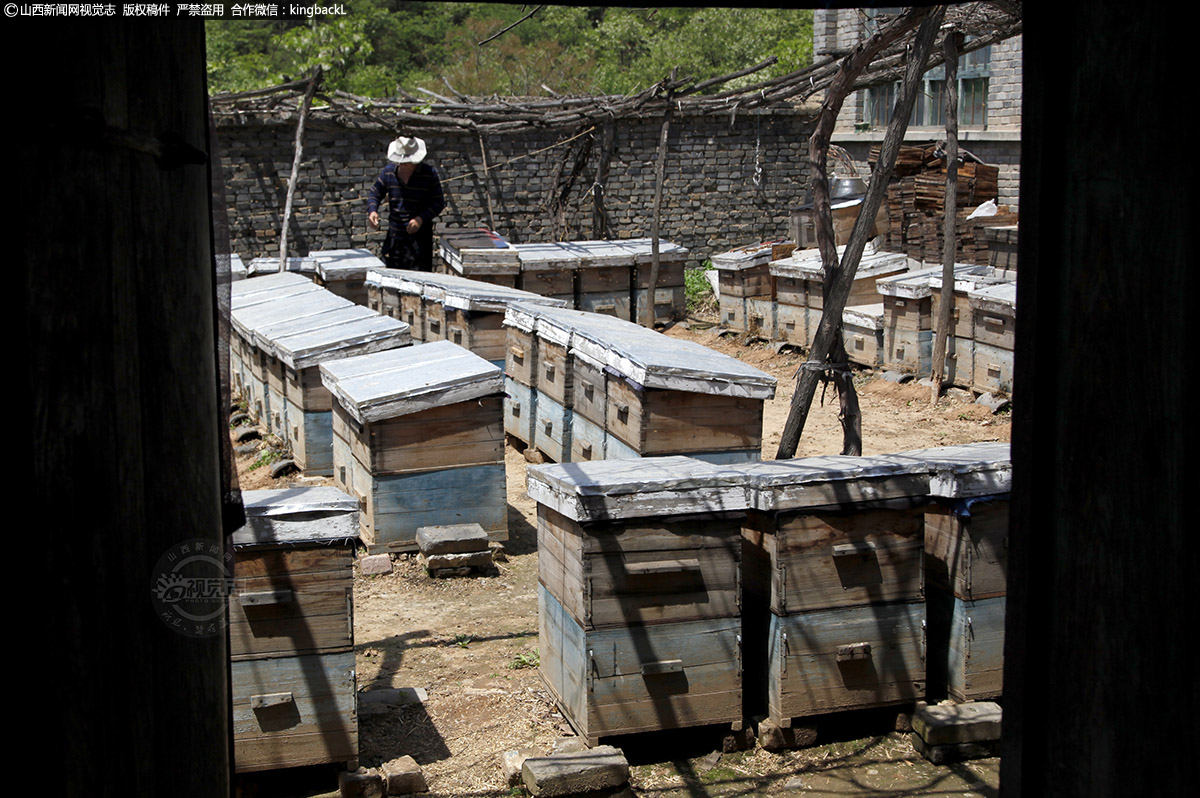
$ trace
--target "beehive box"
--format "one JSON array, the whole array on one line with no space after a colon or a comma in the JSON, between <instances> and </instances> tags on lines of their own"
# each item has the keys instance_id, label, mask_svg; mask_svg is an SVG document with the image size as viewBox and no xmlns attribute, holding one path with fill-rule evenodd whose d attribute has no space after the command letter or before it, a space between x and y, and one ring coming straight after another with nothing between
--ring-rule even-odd
<instances>
[{"instance_id":1,"label":"beehive box","mask_svg":"<svg viewBox=\"0 0 1200 798\"><path fill-rule=\"evenodd\" d=\"M803 316L806 328L802 338L809 343L814 340L824 306L824 266L818 250L797 250L788 257L774 261L768 267L778 286L779 280L787 280L787 305L797 307L793 303L803 300L808 310ZM849 307L879 304L883 301L874 283L880 278L908 271L909 262L905 255L877 250L873 244L868 244L859 263L845 306ZM801 316L792 311L785 320L795 325ZM839 257L844 254L845 246L837 248Z\"/></svg>"},{"instance_id":2,"label":"beehive box","mask_svg":"<svg viewBox=\"0 0 1200 798\"><path fill-rule=\"evenodd\" d=\"M242 493L248 523L233 534L233 589L228 603L235 770L241 772L338 762L357 768L358 741L353 626L353 552L358 528L356 502L335 488L315 488L251 491Z\"/></svg>"},{"instance_id":3,"label":"beehive box","mask_svg":"<svg viewBox=\"0 0 1200 798\"><path fill-rule=\"evenodd\" d=\"M718 306L721 323L735 329L756 332L767 335L773 334L774 312L765 306L775 303L775 281L767 266L772 260L773 247L779 242L765 242L741 247L714 255L711 260L712 266L717 272L718 282ZM770 331L765 329L769 323Z\"/></svg>"},{"instance_id":4,"label":"beehive box","mask_svg":"<svg viewBox=\"0 0 1200 798\"><path fill-rule=\"evenodd\" d=\"M448 229L441 233L439 243L439 255L447 273L484 282L511 287L516 287L519 280L520 264L516 250L499 234L485 229L469 230Z\"/></svg>"},{"instance_id":5,"label":"beehive box","mask_svg":"<svg viewBox=\"0 0 1200 798\"><path fill-rule=\"evenodd\" d=\"M882 367L884 350L883 331L884 308L882 302L870 305L846 307L843 313L843 336L848 358L851 362L871 368Z\"/></svg>"},{"instance_id":6,"label":"beehive box","mask_svg":"<svg viewBox=\"0 0 1200 798\"><path fill-rule=\"evenodd\" d=\"M968 303L971 309L974 322L975 356L971 384L976 390L1011 394L1013 385L1016 305L1016 281L987 286L979 287L968 292Z\"/></svg>"},{"instance_id":7,"label":"beehive box","mask_svg":"<svg viewBox=\"0 0 1200 798\"><path fill-rule=\"evenodd\" d=\"M904 703L923 696L925 684L922 639L923 506L927 500L929 477L924 463L885 457L825 456L738 466L748 480L751 507L743 530L744 614L747 671L762 690L749 698L781 727L790 726L793 719L844 710Z\"/></svg>"},{"instance_id":8,"label":"beehive box","mask_svg":"<svg viewBox=\"0 0 1200 798\"><path fill-rule=\"evenodd\" d=\"M1016 270L1017 266L1018 246L1018 225L1008 225L999 227L986 227L982 230L983 238L986 243L988 254L988 264L994 268L1006 270Z\"/></svg>"},{"instance_id":9,"label":"beehive box","mask_svg":"<svg viewBox=\"0 0 1200 798\"><path fill-rule=\"evenodd\" d=\"M434 342L320 364L322 381L335 398L333 415L334 483L359 500L361 536L370 551L409 551L415 549L415 531L424 526L477 523L495 540L507 540L507 496L504 471L503 374L498 368L451 342Z\"/></svg>"},{"instance_id":10,"label":"beehive box","mask_svg":"<svg viewBox=\"0 0 1200 798\"><path fill-rule=\"evenodd\" d=\"M228 255L229 265L230 280L235 281L244 280L249 276L247 267L243 260L237 253Z\"/></svg>"},{"instance_id":11,"label":"beehive box","mask_svg":"<svg viewBox=\"0 0 1200 798\"><path fill-rule=\"evenodd\" d=\"M564 306L564 301L543 297L513 288L452 275L400 270L370 271L367 276L367 284L378 284L384 297L395 295L401 317L408 315L423 326L425 340L448 340L503 368L506 357L507 333L503 326L504 312L509 304L520 302Z\"/></svg>"},{"instance_id":12,"label":"beehive box","mask_svg":"<svg viewBox=\"0 0 1200 798\"><path fill-rule=\"evenodd\" d=\"M528 493L538 504L539 564L539 671L559 706L580 735L593 744L602 736L720 723L740 724L742 717L740 655L739 529L747 495L737 475L690 458L670 457L629 463L602 462L529 468Z\"/></svg>"},{"instance_id":13,"label":"beehive box","mask_svg":"<svg viewBox=\"0 0 1200 798\"><path fill-rule=\"evenodd\" d=\"M318 267L317 262L314 258L308 257L290 256L286 258L281 269L280 258L277 256L253 258L247 266L247 273L248 277L285 272L298 273L311 281L318 275Z\"/></svg>"},{"instance_id":14,"label":"beehive box","mask_svg":"<svg viewBox=\"0 0 1200 798\"><path fill-rule=\"evenodd\" d=\"M300 276L279 274L248 279L241 282L248 288L231 299L230 323L232 331L240 340L238 350L245 396L250 416L264 425L271 425L273 413L282 414L283 408L277 403L273 408L270 401L270 355L262 350L255 333L260 327L335 309L348 303ZM260 280L270 281L272 285L259 290L253 285Z\"/></svg>"},{"instance_id":15,"label":"beehive box","mask_svg":"<svg viewBox=\"0 0 1200 798\"><path fill-rule=\"evenodd\" d=\"M380 315L358 305L351 305L306 327L298 327L275 335L268 345L283 371L286 414L286 437L298 468L304 475L333 475L332 444L332 397L321 381L319 366L323 362L412 345L408 325L393 318Z\"/></svg>"},{"instance_id":16,"label":"beehive box","mask_svg":"<svg viewBox=\"0 0 1200 798\"><path fill-rule=\"evenodd\" d=\"M544 394L566 411L574 410L575 364L591 364L587 420L605 427L605 458L682 454L725 462L743 462L760 458L763 401L773 395L775 382L770 376L739 361L693 343L671 338L631 323L597 314L555 308L511 306L504 324L516 330L533 330L539 346L537 374L545 375L548 367L542 361L542 340L548 341L546 349L555 353L555 374L564 362L568 371L561 384L573 386L571 392L543 394L539 389L536 405ZM565 455L573 449L568 440L558 445ZM604 390L598 390L599 369L604 371ZM602 414L599 409L600 397L605 402Z\"/></svg>"},{"instance_id":17,"label":"beehive box","mask_svg":"<svg viewBox=\"0 0 1200 798\"><path fill-rule=\"evenodd\" d=\"M931 471L930 493L934 500L925 510L926 633L930 696L936 698L947 696L958 701L993 699L1002 695L1004 623L1006 596L1009 505L1012 472L1009 445L1002 443L984 443L905 452L896 456L927 462Z\"/></svg>"},{"instance_id":18,"label":"beehive box","mask_svg":"<svg viewBox=\"0 0 1200 798\"><path fill-rule=\"evenodd\" d=\"M685 271L689 249L677 244L660 240L659 271L654 296L654 321L658 323L681 318L686 314L687 306L685 282ZM634 259L633 272L634 307L632 321L639 321L644 318L650 291L649 281L652 264L652 239L635 239L623 243L639 247Z\"/></svg>"},{"instance_id":19,"label":"beehive box","mask_svg":"<svg viewBox=\"0 0 1200 798\"><path fill-rule=\"evenodd\" d=\"M310 251L309 256L317 261L317 282L333 293L360 305L367 305L367 287L365 282L366 274L370 271L384 268L384 262L366 249L335 249L331 250Z\"/></svg>"},{"instance_id":20,"label":"beehive box","mask_svg":"<svg viewBox=\"0 0 1200 798\"><path fill-rule=\"evenodd\" d=\"M846 244L859 215L863 201L861 197L847 199L833 200L831 206L835 243L840 246ZM803 248L813 248L818 246L811 203L792 211L789 223L789 237ZM876 215L869 237L873 238L887 228L887 210L886 203L881 203Z\"/></svg>"}]
</instances>

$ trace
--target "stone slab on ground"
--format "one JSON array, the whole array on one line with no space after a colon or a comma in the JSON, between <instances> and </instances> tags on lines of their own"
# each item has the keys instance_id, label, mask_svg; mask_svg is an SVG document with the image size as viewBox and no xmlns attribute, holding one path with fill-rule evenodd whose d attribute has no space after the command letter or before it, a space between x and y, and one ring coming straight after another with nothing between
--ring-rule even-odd
<instances>
[{"instance_id":1,"label":"stone slab on ground","mask_svg":"<svg viewBox=\"0 0 1200 798\"><path fill-rule=\"evenodd\" d=\"M775 752L809 746L814 744L817 739L817 730L815 726L792 726L787 728L781 727L769 718L762 718L757 722L758 734L758 743L764 750Z\"/></svg>"},{"instance_id":2,"label":"stone slab on ground","mask_svg":"<svg viewBox=\"0 0 1200 798\"><path fill-rule=\"evenodd\" d=\"M391 573L392 569L392 561L389 554L383 554L367 555L359 558L360 573L364 575L378 575Z\"/></svg>"},{"instance_id":3,"label":"stone slab on ground","mask_svg":"<svg viewBox=\"0 0 1200 798\"><path fill-rule=\"evenodd\" d=\"M553 798L621 787L629 781L629 766L624 754L618 749L611 746L598 746L589 750L542 757L531 757L526 759L522 767L522 781L531 794L540 798Z\"/></svg>"},{"instance_id":4,"label":"stone slab on ground","mask_svg":"<svg viewBox=\"0 0 1200 798\"><path fill-rule=\"evenodd\" d=\"M380 770L384 777L387 795L404 795L427 792L429 788L419 765L411 756L406 755L380 765Z\"/></svg>"},{"instance_id":5,"label":"stone slab on ground","mask_svg":"<svg viewBox=\"0 0 1200 798\"><path fill-rule=\"evenodd\" d=\"M479 552L428 555L420 554L418 558L421 565L431 572L458 569L485 568L493 563L490 550L486 549Z\"/></svg>"},{"instance_id":6,"label":"stone slab on ground","mask_svg":"<svg viewBox=\"0 0 1200 798\"><path fill-rule=\"evenodd\" d=\"M359 693L357 699L360 706L366 704L376 704L390 706L398 706L423 703L428 697L427 691L423 688L405 687L401 688L380 688L365 690Z\"/></svg>"},{"instance_id":7,"label":"stone slab on ground","mask_svg":"<svg viewBox=\"0 0 1200 798\"><path fill-rule=\"evenodd\" d=\"M501 766L505 775L506 783L510 788L520 786L522 778L522 768L526 759L537 754L532 749L526 748L504 751L501 755Z\"/></svg>"},{"instance_id":8,"label":"stone slab on ground","mask_svg":"<svg viewBox=\"0 0 1200 798\"><path fill-rule=\"evenodd\" d=\"M996 741L1000 740L1002 713L1001 707L996 702L979 701L958 704L947 702L919 708L913 717L912 726L914 733L919 736L926 745L933 746Z\"/></svg>"},{"instance_id":9,"label":"stone slab on ground","mask_svg":"<svg viewBox=\"0 0 1200 798\"><path fill-rule=\"evenodd\" d=\"M385 781L382 775L376 771L360 767L357 771L346 771L340 772L338 777L339 791L343 798L382 798L385 790Z\"/></svg>"},{"instance_id":10,"label":"stone slab on ground","mask_svg":"<svg viewBox=\"0 0 1200 798\"><path fill-rule=\"evenodd\" d=\"M489 542L487 533L480 524L459 524L457 525L433 526L420 527L416 532L416 542L421 553L427 556L487 551Z\"/></svg>"},{"instance_id":11,"label":"stone slab on ground","mask_svg":"<svg viewBox=\"0 0 1200 798\"><path fill-rule=\"evenodd\" d=\"M934 765L940 765L967 760L999 756L1000 740L989 741L957 743L938 745L929 745L914 731L911 736L913 748L923 757Z\"/></svg>"}]
</instances>

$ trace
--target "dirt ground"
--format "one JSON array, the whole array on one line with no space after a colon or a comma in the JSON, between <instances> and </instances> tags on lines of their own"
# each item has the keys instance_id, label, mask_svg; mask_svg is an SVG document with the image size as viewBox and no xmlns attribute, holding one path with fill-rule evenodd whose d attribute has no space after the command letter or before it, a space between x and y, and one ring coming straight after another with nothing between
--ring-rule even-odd
<instances>
[{"instance_id":1,"label":"dirt ground","mask_svg":"<svg viewBox=\"0 0 1200 798\"><path fill-rule=\"evenodd\" d=\"M525 494L526 457L510 446L507 452L509 535L505 556L488 575L430 579L410 555L398 556L391 575L356 576L354 602L358 689L420 688L424 699L400 706L373 707L360 700L360 762L368 768L410 754L421 766L433 796L498 796L511 794L500 765L500 753L515 748L547 753L557 739L573 734L538 679L535 505ZM914 752L906 734L895 732L895 713L854 717L815 747L781 753L753 750L721 754L721 728L614 738L632 764L631 786L637 795L668 798L764 795L997 796L999 760L994 758L934 767ZM855 377L863 416L863 454L880 454L930 446L1009 440L1010 418L976 404L944 397L931 408L929 388L886 381L876 372L863 371ZM778 378L778 390L765 409L763 458L773 459L788 410L801 353L776 353L770 345L718 334L702 319L666 331L736 357ZM336 792L337 767L243 777L240 786L245 794L313 796ZM836 453L842 448L837 399L831 388L823 403L814 402L797 456ZM272 480L265 466L249 472L255 454L238 456L242 489L287 486L295 475Z\"/></svg>"}]
</instances>

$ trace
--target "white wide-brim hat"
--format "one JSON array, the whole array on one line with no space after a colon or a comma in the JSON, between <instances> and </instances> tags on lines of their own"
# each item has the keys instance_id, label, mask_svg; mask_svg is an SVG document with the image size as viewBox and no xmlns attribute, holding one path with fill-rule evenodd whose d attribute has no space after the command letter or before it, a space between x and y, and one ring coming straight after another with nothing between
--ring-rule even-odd
<instances>
[{"instance_id":1,"label":"white wide-brim hat","mask_svg":"<svg viewBox=\"0 0 1200 798\"><path fill-rule=\"evenodd\" d=\"M387 157L389 161L400 164L409 163L420 163L426 157L426 145L422 139L414 137L410 138L401 136L390 143L387 152Z\"/></svg>"}]
</instances>

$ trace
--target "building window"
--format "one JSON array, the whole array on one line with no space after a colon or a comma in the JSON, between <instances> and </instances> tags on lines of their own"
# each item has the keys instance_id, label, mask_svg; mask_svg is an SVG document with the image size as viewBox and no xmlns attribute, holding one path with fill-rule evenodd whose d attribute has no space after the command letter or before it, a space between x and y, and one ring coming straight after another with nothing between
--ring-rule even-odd
<instances>
[{"instance_id":1,"label":"building window","mask_svg":"<svg viewBox=\"0 0 1200 798\"><path fill-rule=\"evenodd\" d=\"M987 123L987 96L990 71L990 46L960 56L958 78L958 104L959 126L963 128L985 128ZM911 127L944 127L946 110L945 94L946 90L944 66L927 71L922 80L909 123ZM899 82L868 89L864 114L865 120L871 127L887 127L899 92Z\"/></svg>"}]
</instances>

